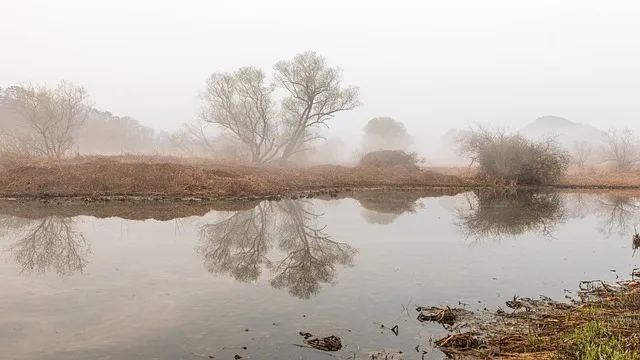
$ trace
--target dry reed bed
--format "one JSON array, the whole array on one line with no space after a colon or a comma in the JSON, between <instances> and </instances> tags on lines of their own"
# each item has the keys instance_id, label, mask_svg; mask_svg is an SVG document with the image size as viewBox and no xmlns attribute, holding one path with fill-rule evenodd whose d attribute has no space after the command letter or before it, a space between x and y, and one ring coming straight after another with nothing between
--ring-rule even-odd
<instances>
[{"instance_id":1,"label":"dry reed bed","mask_svg":"<svg viewBox=\"0 0 640 360\"><path fill-rule=\"evenodd\" d=\"M55 161L31 159L16 161L5 161L0 167L0 197L58 197L141 196L199 196L212 198L287 195L295 192L324 189L380 187L442 187L465 186L469 183L453 176L444 175L425 170L417 170L400 166L384 169L368 167L347 167L327 165L304 168L289 168L257 167L242 165L216 164L212 162L201 162L197 165L181 163L180 159L173 161L164 158L160 161L142 161L125 157L90 157L76 159Z\"/></svg>"}]
</instances>

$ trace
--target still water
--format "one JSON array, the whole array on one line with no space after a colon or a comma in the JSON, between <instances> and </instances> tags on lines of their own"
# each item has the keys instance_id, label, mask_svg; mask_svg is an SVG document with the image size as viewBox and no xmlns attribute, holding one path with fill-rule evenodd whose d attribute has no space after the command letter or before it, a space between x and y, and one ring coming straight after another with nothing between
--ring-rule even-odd
<instances>
[{"instance_id":1,"label":"still water","mask_svg":"<svg viewBox=\"0 0 640 360\"><path fill-rule=\"evenodd\" d=\"M465 306L471 309L501 306L514 295L534 297L544 295L563 301L582 280L626 278L640 263L631 240L634 226L640 222L640 199L619 194L521 193L508 197L472 192L450 196L428 197L410 193L367 193L344 199L324 200L289 200L257 203L237 212L210 211L205 215L162 220L125 220L131 216L111 217L76 216L34 209L14 211L6 205L0 217L0 315L0 359L207 359L233 359L237 355L247 359L329 359L325 353L302 347L301 331L320 336L336 335L342 338L343 348L335 357L366 359L368 353L385 348L402 350L405 359L424 359L441 359L445 356L429 347L429 340L446 335L439 325L418 323L414 306ZM398 335L379 326L400 326Z\"/></svg>"}]
</instances>

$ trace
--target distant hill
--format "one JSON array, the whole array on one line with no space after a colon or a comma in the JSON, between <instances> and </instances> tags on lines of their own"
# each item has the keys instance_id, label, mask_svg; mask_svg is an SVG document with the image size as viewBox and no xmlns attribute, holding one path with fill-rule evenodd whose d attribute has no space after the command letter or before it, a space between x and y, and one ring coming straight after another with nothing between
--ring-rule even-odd
<instances>
[{"instance_id":1,"label":"distant hill","mask_svg":"<svg viewBox=\"0 0 640 360\"><path fill-rule=\"evenodd\" d=\"M570 150L575 142L580 141L585 141L589 143L594 147L601 146L603 137L605 132L590 125L574 122L564 118L555 116L544 116L538 118L531 123L520 129L520 133L532 139L538 139L547 135L555 134L560 144L564 147Z\"/></svg>"}]
</instances>

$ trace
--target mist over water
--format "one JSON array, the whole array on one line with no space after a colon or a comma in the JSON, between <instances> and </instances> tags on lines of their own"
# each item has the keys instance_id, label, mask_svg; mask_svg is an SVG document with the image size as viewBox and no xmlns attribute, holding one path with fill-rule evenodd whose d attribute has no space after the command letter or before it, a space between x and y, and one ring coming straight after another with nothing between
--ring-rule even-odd
<instances>
[{"instance_id":1,"label":"mist over water","mask_svg":"<svg viewBox=\"0 0 640 360\"><path fill-rule=\"evenodd\" d=\"M638 198L612 194L519 193L509 197L495 197L478 192L451 196L422 198L394 193L339 200L289 200L259 203L253 208L236 212L211 212L205 215L160 221L154 220L137 221L118 218L70 217L52 215L23 217L8 214L1 216L2 260L0 266L6 295L0 301L0 308L10 309L0 322L0 355L15 359L64 359L72 357L146 359L155 357L198 358L194 353L267 358L297 357L322 358L326 355L290 345L301 342L298 331L342 336L345 356L355 351L363 356L382 347L400 348L407 352L419 344L426 349L429 338L444 335L443 328L416 322L414 314L403 314L401 304L424 305L467 304L468 309L494 308L515 295L536 297L541 294L560 300L572 295L581 279L599 279L610 281L625 277L639 265L631 238L634 223L638 221ZM400 336L381 330L375 323L400 325ZM442 355L433 350L427 358L440 359Z\"/></svg>"}]
</instances>

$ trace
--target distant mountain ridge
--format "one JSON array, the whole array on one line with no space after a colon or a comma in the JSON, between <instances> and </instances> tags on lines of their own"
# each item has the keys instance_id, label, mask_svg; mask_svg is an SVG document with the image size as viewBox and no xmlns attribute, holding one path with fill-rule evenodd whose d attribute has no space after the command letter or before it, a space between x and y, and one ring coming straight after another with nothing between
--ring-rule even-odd
<instances>
[{"instance_id":1,"label":"distant mountain ridge","mask_svg":"<svg viewBox=\"0 0 640 360\"><path fill-rule=\"evenodd\" d=\"M528 137L534 139L538 139L544 136L553 134L558 136L558 140L563 147L570 149L576 141L585 141L593 145L601 145L605 132L590 125L571 121L565 118L550 115L537 118L531 123L522 128L519 132Z\"/></svg>"}]
</instances>

